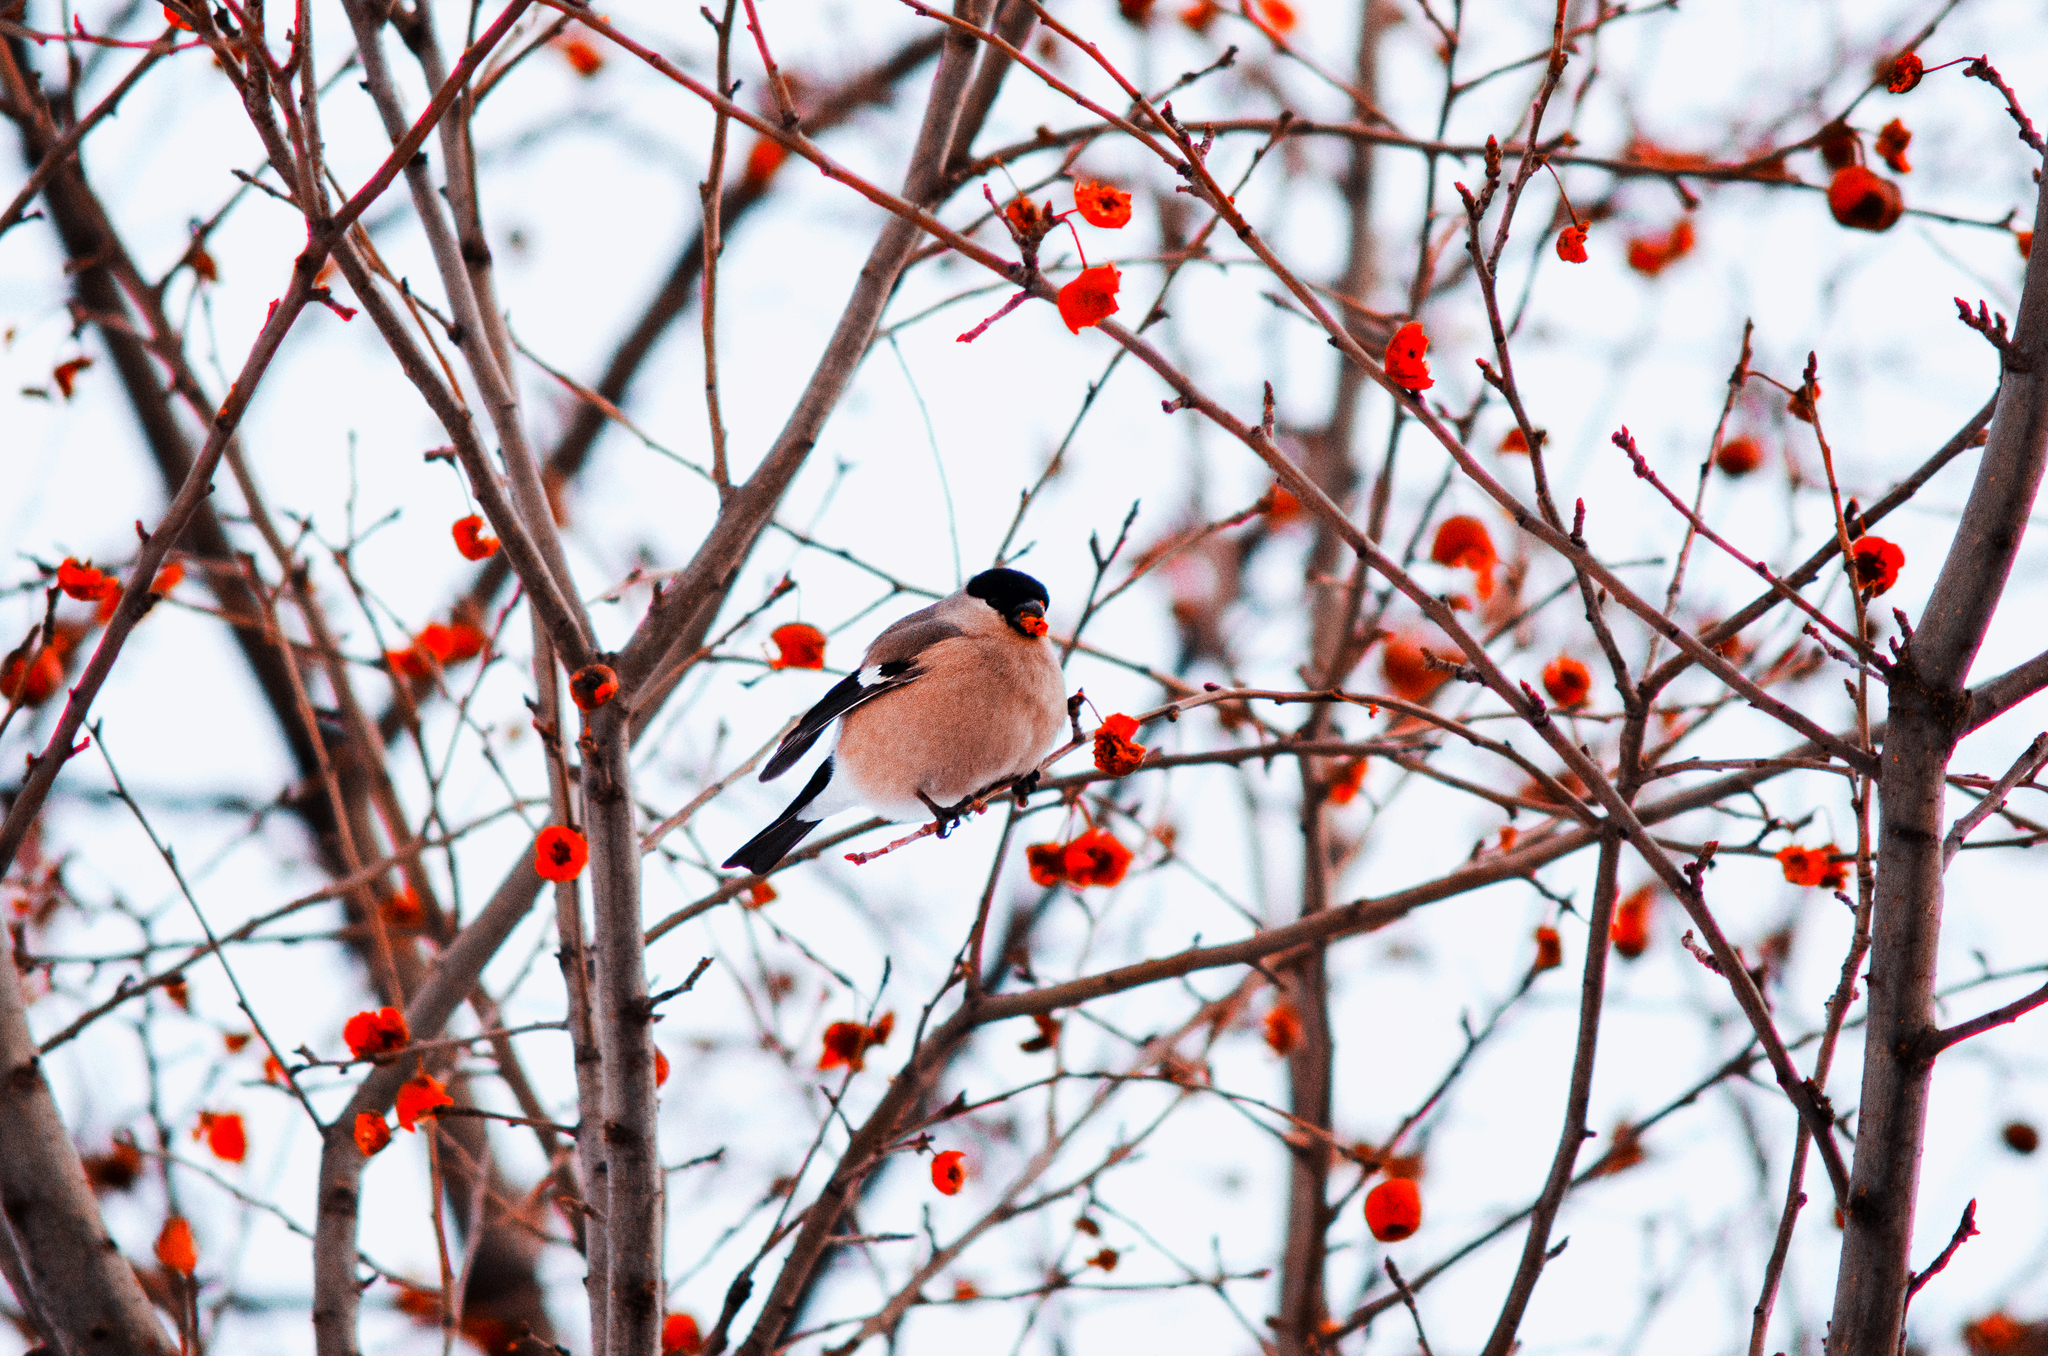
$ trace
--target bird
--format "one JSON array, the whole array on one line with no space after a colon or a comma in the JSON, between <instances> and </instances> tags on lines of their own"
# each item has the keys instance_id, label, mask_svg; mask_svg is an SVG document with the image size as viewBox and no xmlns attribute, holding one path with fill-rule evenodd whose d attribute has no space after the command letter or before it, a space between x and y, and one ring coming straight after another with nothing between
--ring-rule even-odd
<instances>
[{"instance_id":1,"label":"bird","mask_svg":"<svg viewBox=\"0 0 2048 1356\"><path fill-rule=\"evenodd\" d=\"M863 805L896 821L929 815L948 828L976 797L1014 778L1028 791L1041 759L1059 737L1068 713L1063 675L1044 617L1049 596L1042 582L1019 570L997 567L975 575L958 592L891 623L869 646L858 669L840 681L785 736L758 776L770 782L793 766L836 720L840 723L833 750L782 814L731 855L723 865L765 875L823 820L842 810Z\"/></svg>"}]
</instances>

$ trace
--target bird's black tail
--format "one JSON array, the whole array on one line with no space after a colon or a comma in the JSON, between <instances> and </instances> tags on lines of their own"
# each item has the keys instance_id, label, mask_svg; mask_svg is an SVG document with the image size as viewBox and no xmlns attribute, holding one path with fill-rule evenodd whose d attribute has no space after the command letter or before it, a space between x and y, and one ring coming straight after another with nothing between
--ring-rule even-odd
<instances>
[{"instance_id":1,"label":"bird's black tail","mask_svg":"<svg viewBox=\"0 0 2048 1356\"><path fill-rule=\"evenodd\" d=\"M724 869L743 868L759 875L767 875L822 819L802 819L801 814L827 786L833 770L833 760L828 757L818 768L803 790L778 818L742 846L723 863Z\"/></svg>"},{"instance_id":2,"label":"bird's black tail","mask_svg":"<svg viewBox=\"0 0 2048 1356\"><path fill-rule=\"evenodd\" d=\"M724 862L724 868L744 868L758 875L765 875L821 821L801 819L787 813L751 839Z\"/></svg>"}]
</instances>

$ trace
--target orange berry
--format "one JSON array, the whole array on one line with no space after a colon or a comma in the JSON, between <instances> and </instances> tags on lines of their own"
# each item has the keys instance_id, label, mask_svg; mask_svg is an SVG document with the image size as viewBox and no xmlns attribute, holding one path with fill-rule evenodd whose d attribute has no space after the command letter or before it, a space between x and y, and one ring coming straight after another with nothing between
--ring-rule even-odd
<instances>
[{"instance_id":1,"label":"orange berry","mask_svg":"<svg viewBox=\"0 0 2048 1356\"><path fill-rule=\"evenodd\" d=\"M1820 129L1815 144L1829 170L1837 170L1856 162L1860 145L1860 134L1838 118Z\"/></svg>"},{"instance_id":2,"label":"orange berry","mask_svg":"<svg viewBox=\"0 0 2048 1356\"><path fill-rule=\"evenodd\" d=\"M57 567L56 578L60 590L68 596L81 601L101 601L109 597L118 598L121 589L118 579L73 558L67 558Z\"/></svg>"},{"instance_id":3,"label":"orange berry","mask_svg":"<svg viewBox=\"0 0 2048 1356\"><path fill-rule=\"evenodd\" d=\"M605 704L618 692L620 684L616 672L605 664L591 664L578 669L570 678L569 687L572 698L580 710L589 711Z\"/></svg>"},{"instance_id":4,"label":"orange berry","mask_svg":"<svg viewBox=\"0 0 2048 1356\"><path fill-rule=\"evenodd\" d=\"M585 78L593 77L603 66L603 57L590 43L580 38L570 38L561 42L560 49L564 57L578 74Z\"/></svg>"},{"instance_id":5,"label":"orange berry","mask_svg":"<svg viewBox=\"0 0 2048 1356\"><path fill-rule=\"evenodd\" d=\"M692 1356L702 1348L703 1340L696 1321L692 1315L678 1312L666 1315L663 1325L661 1337L661 1356Z\"/></svg>"},{"instance_id":6,"label":"orange berry","mask_svg":"<svg viewBox=\"0 0 2048 1356\"><path fill-rule=\"evenodd\" d=\"M173 1216L166 1221L155 1243L155 1252L159 1261L166 1269L189 1277L196 1268L197 1250L189 1223L182 1217Z\"/></svg>"},{"instance_id":7,"label":"orange berry","mask_svg":"<svg viewBox=\"0 0 2048 1356\"><path fill-rule=\"evenodd\" d=\"M1631 268L1649 277L1655 277L1671 264L1690 253L1696 242L1695 230L1690 218L1681 218L1664 234L1631 238L1629 243L1628 262Z\"/></svg>"},{"instance_id":8,"label":"orange berry","mask_svg":"<svg viewBox=\"0 0 2048 1356\"><path fill-rule=\"evenodd\" d=\"M1414 1182L1406 1178L1393 1178L1383 1182L1368 1193L1364 1203L1364 1212L1368 1227L1376 1239L1382 1242L1395 1242L1408 1238L1419 1228L1422 1217L1419 1190Z\"/></svg>"},{"instance_id":9,"label":"orange berry","mask_svg":"<svg viewBox=\"0 0 2048 1356\"><path fill-rule=\"evenodd\" d=\"M1629 895L1617 905L1610 928L1610 939L1615 950L1626 959L1634 960L1643 954L1649 943L1649 918L1655 894L1654 887L1644 886Z\"/></svg>"},{"instance_id":10,"label":"orange berry","mask_svg":"<svg viewBox=\"0 0 2048 1356\"><path fill-rule=\"evenodd\" d=\"M1886 231L1898 221L1903 211L1902 195L1896 184L1879 176L1865 166L1852 164L1840 169L1831 181L1827 195L1830 211L1838 223L1846 227L1874 232Z\"/></svg>"},{"instance_id":11,"label":"orange berry","mask_svg":"<svg viewBox=\"0 0 2048 1356\"><path fill-rule=\"evenodd\" d=\"M1869 535L1855 539L1850 548L1852 574L1858 589L1870 597L1884 593L1895 584L1905 559L1902 549L1888 540Z\"/></svg>"},{"instance_id":12,"label":"orange berry","mask_svg":"<svg viewBox=\"0 0 2048 1356\"><path fill-rule=\"evenodd\" d=\"M931 1168L931 1176L934 1186L943 1194L949 1196L957 1194L965 1182L966 1172L963 1165L964 1151L952 1150L935 1155Z\"/></svg>"},{"instance_id":13,"label":"orange berry","mask_svg":"<svg viewBox=\"0 0 2048 1356\"><path fill-rule=\"evenodd\" d=\"M1757 469L1762 460L1762 449L1754 438L1745 435L1725 441L1715 453L1714 463L1723 473L1732 477L1744 476Z\"/></svg>"},{"instance_id":14,"label":"orange berry","mask_svg":"<svg viewBox=\"0 0 2048 1356\"><path fill-rule=\"evenodd\" d=\"M1837 850L1832 842L1822 847L1810 849L1790 845L1775 854L1787 881L1799 886L1839 889L1846 884L1846 864L1833 859Z\"/></svg>"},{"instance_id":15,"label":"orange berry","mask_svg":"<svg viewBox=\"0 0 2048 1356\"><path fill-rule=\"evenodd\" d=\"M1500 558L1483 521L1470 515L1455 515L1446 519L1439 525L1432 545L1431 558L1435 563L1472 570L1475 577L1475 590L1482 601L1490 598L1494 588L1493 573Z\"/></svg>"},{"instance_id":16,"label":"orange berry","mask_svg":"<svg viewBox=\"0 0 2048 1356\"><path fill-rule=\"evenodd\" d=\"M1909 173L1911 168L1905 153L1912 138L1912 132L1905 127L1901 120L1894 118L1883 127L1876 138L1875 149L1877 153L1895 173L1902 174Z\"/></svg>"},{"instance_id":17,"label":"orange berry","mask_svg":"<svg viewBox=\"0 0 2048 1356\"><path fill-rule=\"evenodd\" d=\"M534 869L543 879L559 883L575 879L584 869L589 857L588 843L580 833L564 826L552 825L541 830L535 841Z\"/></svg>"},{"instance_id":18,"label":"orange berry","mask_svg":"<svg viewBox=\"0 0 2048 1356\"><path fill-rule=\"evenodd\" d=\"M224 1161L238 1163L244 1161L247 1151L246 1132L242 1116L238 1113L223 1113L201 1112L192 1134L194 1139L204 1139L213 1154Z\"/></svg>"},{"instance_id":19,"label":"orange berry","mask_svg":"<svg viewBox=\"0 0 2048 1356\"><path fill-rule=\"evenodd\" d=\"M1027 867L1032 881L1039 886L1050 886L1066 880L1065 858L1066 845L1054 843L1032 844L1026 848Z\"/></svg>"},{"instance_id":20,"label":"orange berry","mask_svg":"<svg viewBox=\"0 0 2048 1356\"><path fill-rule=\"evenodd\" d=\"M1591 680L1590 673L1583 662L1569 656L1559 656L1544 668L1541 676L1544 689L1557 705L1564 708L1571 708L1583 704L1590 694Z\"/></svg>"},{"instance_id":21,"label":"orange berry","mask_svg":"<svg viewBox=\"0 0 2048 1356\"><path fill-rule=\"evenodd\" d=\"M1019 1050L1028 1053L1036 1053L1051 1049L1058 1039L1061 1029L1061 1023L1047 1014L1032 1014L1032 1020L1039 1034L1019 1043Z\"/></svg>"},{"instance_id":22,"label":"orange berry","mask_svg":"<svg viewBox=\"0 0 2048 1356\"><path fill-rule=\"evenodd\" d=\"M1263 1020L1265 1042L1274 1052L1283 1056L1289 1054L1299 1043L1303 1033L1303 1024L1295 1008L1283 1000L1274 1004Z\"/></svg>"},{"instance_id":23,"label":"orange berry","mask_svg":"<svg viewBox=\"0 0 2048 1356\"><path fill-rule=\"evenodd\" d=\"M834 1022L827 1027L822 1038L823 1050L817 1067L822 1070L843 1065L857 1072L864 1068L865 1053L873 1046L885 1044L893 1030L894 1015L887 1012L871 1026L856 1022Z\"/></svg>"},{"instance_id":24,"label":"orange berry","mask_svg":"<svg viewBox=\"0 0 2048 1356\"><path fill-rule=\"evenodd\" d=\"M1368 763L1366 758L1360 757L1343 762L1327 793L1329 803L1342 805L1351 803L1361 790Z\"/></svg>"},{"instance_id":25,"label":"orange berry","mask_svg":"<svg viewBox=\"0 0 2048 1356\"><path fill-rule=\"evenodd\" d=\"M743 180L752 185L758 186L766 183L787 157L788 151L781 143L762 137L755 142L748 155L743 172Z\"/></svg>"},{"instance_id":26,"label":"orange berry","mask_svg":"<svg viewBox=\"0 0 2048 1356\"><path fill-rule=\"evenodd\" d=\"M18 699L23 706L35 707L47 700L64 684L65 670L62 654L56 646L49 646L38 651L32 658L18 657L9 660L0 672L0 697L10 701Z\"/></svg>"},{"instance_id":27,"label":"orange berry","mask_svg":"<svg viewBox=\"0 0 2048 1356\"><path fill-rule=\"evenodd\" d=\"M131 1187L140 1175L143 1164L142 1154L134 1143L124 1140L115 1140L106 1154L84 1156L82 1163L88 1183L95 1192L114 1190L125 1191Z\"/></svg>"},{"instance_id":28,"label":"orange berry","mask_svg":"<svg viewBox=\"0 0 2048 1356\"><path fill-rule=\"evenodd\" d=\"M1448 672L1431 667L1428 661L1428 652L1418 637L1395 633L1387 636L1382 645L1382 672L1394 694L1412 703L1425 703L1450 676Z\"/></svg>"}]
</instances>

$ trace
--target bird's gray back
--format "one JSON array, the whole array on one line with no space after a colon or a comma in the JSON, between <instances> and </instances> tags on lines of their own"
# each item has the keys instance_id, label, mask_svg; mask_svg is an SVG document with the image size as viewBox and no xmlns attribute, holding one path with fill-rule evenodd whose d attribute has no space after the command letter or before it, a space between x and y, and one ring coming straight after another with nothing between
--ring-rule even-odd
<instances>
[{"instance_id":1,"label":"bird's gray back","mask_svg":"<svg viewBox=\"0 0 2048 1356\"><path fill-rule=\"evenodd\" d=\"M870 645L862 661L863 668L899 661L913 660L920 652L942 641L965 634L962 628L942 615L940 610L953 600L949 598L904 616L883 630Z\"/></svg>"}]
</instances>

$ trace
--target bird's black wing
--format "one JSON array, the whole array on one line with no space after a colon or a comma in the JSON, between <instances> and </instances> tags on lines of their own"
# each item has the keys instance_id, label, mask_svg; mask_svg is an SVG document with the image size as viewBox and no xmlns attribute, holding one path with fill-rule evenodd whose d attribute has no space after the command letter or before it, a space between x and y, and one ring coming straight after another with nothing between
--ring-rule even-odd
<instances>
[{"instance_id":1,"label":"bird's black wing","mask_svg":"<svg viewBox=\"0 0 2048 1356\"><path fill-rule=\"evenodd\" d=\"M790 768L808 751L834 720L867 701L915 681L923 673L914 659L896 659L870 667L866 666L843 679L803 716L794 729L786 736L759 775L760 782L772 780Z\"/></svg>"}]
</instances>

